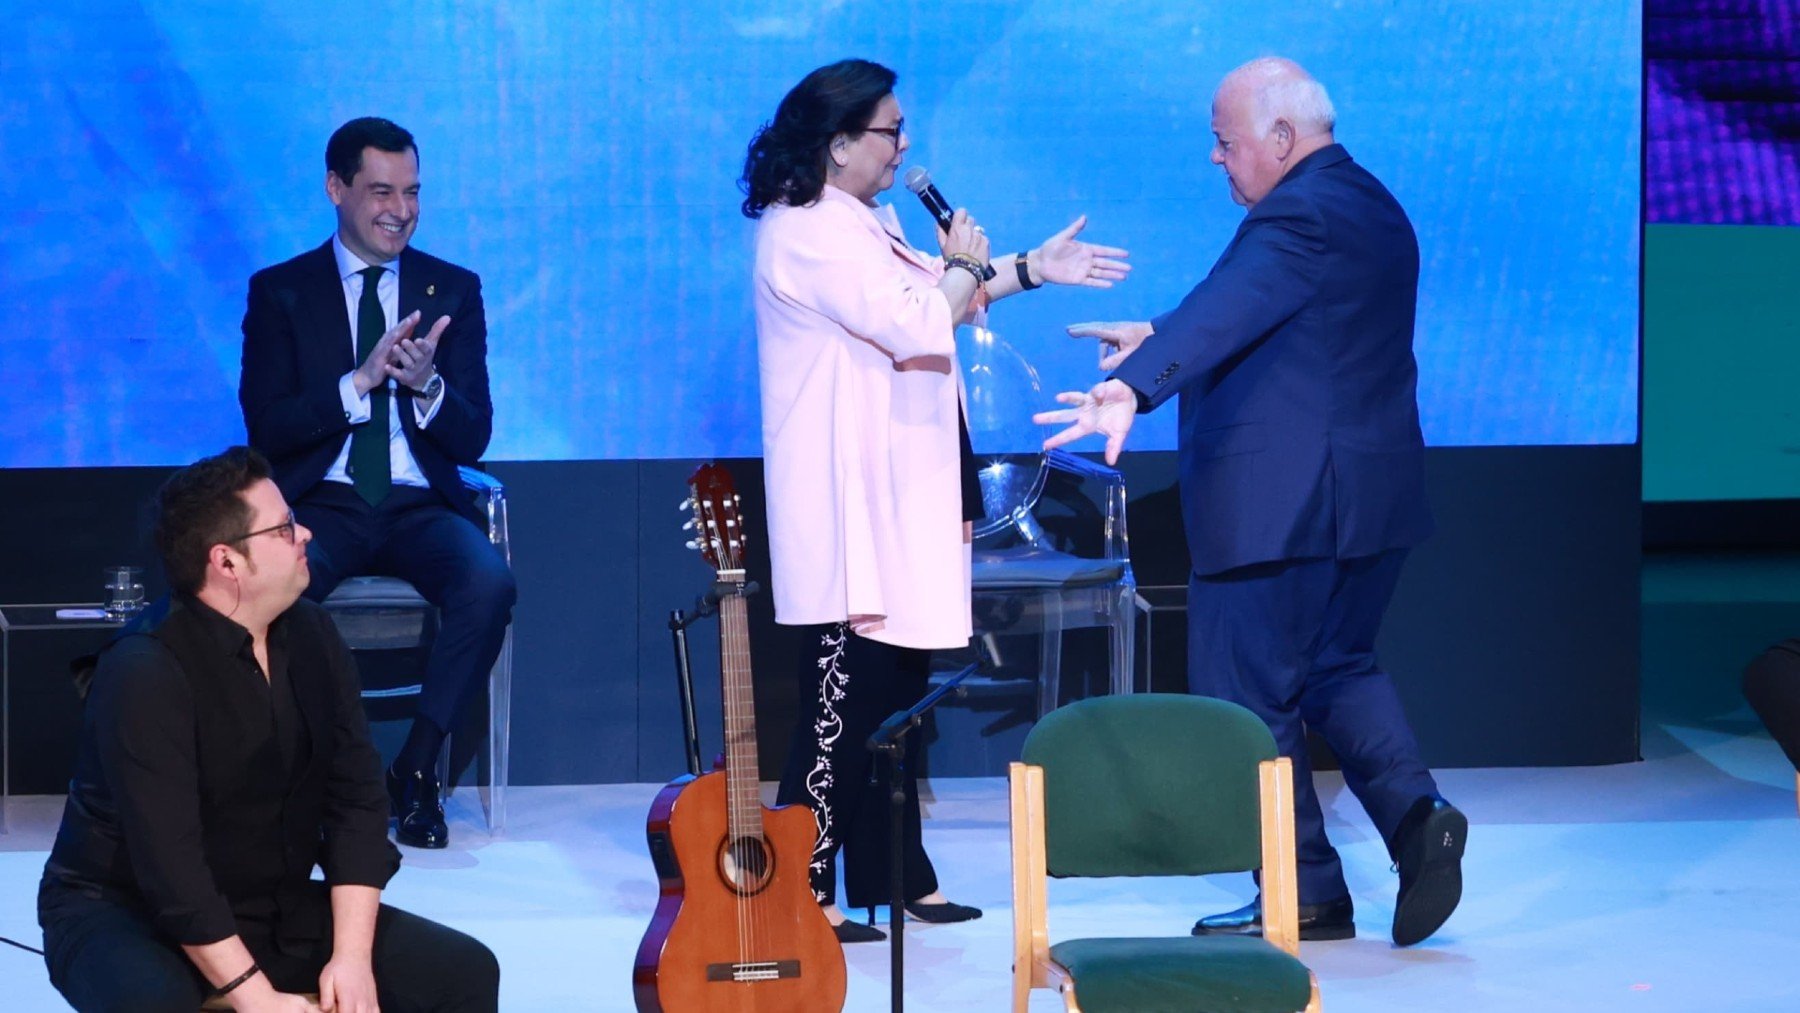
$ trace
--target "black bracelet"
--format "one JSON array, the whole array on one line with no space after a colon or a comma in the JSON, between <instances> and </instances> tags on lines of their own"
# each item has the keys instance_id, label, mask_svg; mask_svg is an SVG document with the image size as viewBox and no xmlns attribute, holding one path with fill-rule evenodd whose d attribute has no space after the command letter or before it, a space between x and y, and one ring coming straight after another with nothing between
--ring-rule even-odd
<instances>
[{"instance_id":1,"label":"black bracelet","mask_svg":"<svg viewBox=\"0 0 1800 1013\"><path fill-rule=\"evenodd\" d=\"M260 966L253 962L249 969L228 983L212 992L215 997L221 997L231 992L249 980L261 971Z\"/></svg>"},{"instance_id":2,"label":"black bracelet","mask_svg":"<svg viewBox=\"0 0 1800 1013\"><path fill-rule=\"evenodd\" d=\"M1027 291L1041 287L1041 283L1033 283L1030 278L1027 253L1022 252L1015 255L1014 267L1022 290Z\"/></svg>"}]
</instances>

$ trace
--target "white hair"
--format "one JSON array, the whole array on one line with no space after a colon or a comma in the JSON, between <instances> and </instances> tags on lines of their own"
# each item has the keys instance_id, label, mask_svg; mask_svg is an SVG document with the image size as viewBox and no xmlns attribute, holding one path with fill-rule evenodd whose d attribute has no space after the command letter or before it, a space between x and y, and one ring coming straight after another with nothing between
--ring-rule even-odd
<instances>
[{"instance_id":1,"label":"white hair","mask_svg":"<svg viewBox=\"0 0 1800 1013\"><path fill-rule=\"evenodd\" d=\"M1272 56L1255 59L1233 70L1225 79L1226 83L1241 82L1253 92L1255 113L1253 125L1257 137L1267 135L1278 119L1287 119L1301 137L1332 133L1335 127L1335 109L1323 85L1292 60Z\"/></svg>"}]
</instances>

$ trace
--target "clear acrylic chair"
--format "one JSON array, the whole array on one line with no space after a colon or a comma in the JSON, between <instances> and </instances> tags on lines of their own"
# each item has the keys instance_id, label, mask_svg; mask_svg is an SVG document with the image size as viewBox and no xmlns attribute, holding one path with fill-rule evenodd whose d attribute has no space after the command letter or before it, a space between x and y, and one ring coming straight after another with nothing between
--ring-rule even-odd
<instances>
[{"instance_id":1,"label":"clear acrylic chair","mask_svg":"<svg viewBox=\"0 0 1800 1013\"><path fill-rule=\"evenodd\" d=\"M1028 418L1046 400L1036 372L1025 358L991 330L971 327L957 350L964 369L966 415L978 459L986 518L975 526L973 570L975 631L978 637L1003 634L1036 635L1039 646L1037 690L1040 717L1060 703L1063 632L1076 628L1106 628L1109 636L1108 689L1115 694L1135 692L1136 587L1130 563L1126 516L1127 493L1123 476L1113 468L1064 451L1020 452L1040 445L1044 434ZM1038 513L1052 473L1070 477L1089 496L1086 509L1047 528ZM1089 555L1072 551L1075 542L1087 544Z\"/></svg>"},{"instance_id":2,"label":"clear acrylic chair","mask_svg":"<svg viewBox=\"0 0 1800 1013\"><path fill-rule=\"evenodd\" d=\"M430 643L437 630L437 611L406 580L380 576L356 576L345 579L323 602L352 651L415 649ZM506 787L508 778L513 635L510 623L489 679L488 792L483 806L489 831L498 835L504 828ZM478 508L486 519L488 537L511 566L506 496L502 483L487 474L467 467L458 469L466 486L476 493ZM366 701L418 696L423 686L415 683L397 686L364 688L362 695ZM448 739L438 759L438 778L450 793L449 761L452 750Z\"/></svg>"}]
</instances>

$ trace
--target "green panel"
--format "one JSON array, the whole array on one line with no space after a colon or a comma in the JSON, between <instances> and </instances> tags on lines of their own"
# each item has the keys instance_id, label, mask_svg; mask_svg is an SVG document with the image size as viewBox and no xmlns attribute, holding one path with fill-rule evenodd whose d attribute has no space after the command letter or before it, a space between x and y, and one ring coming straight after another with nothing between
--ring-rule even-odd
<instances>
[{"instance_id":1,"label":"green panel","mask_svg":"<svg viewBox=\"0 0 1800 1013\"><path fill-rule=\"evenodd\" d=\"M1658 501L1800 498L1800 228L1653 224L1645 227L1643 471L1645 500Z\"/></svg>"},{"instance_id":2,"label":"green panel","mask_svg":"<svg viewBox=\"0 0 1800 1013\"><path fill-rule=\"evenodd\" d=\"M1262 721L1246 709L1221 700L1177 694L1140 694L1083 700L1052 712L1034 727L1023 748L1024 762L1045 768L1047 870L1051 876L1130 876L1191 875L1254 869L1261 865L1259 762L1276 757L1275 741Z\"/></svg>"}]
</instances>

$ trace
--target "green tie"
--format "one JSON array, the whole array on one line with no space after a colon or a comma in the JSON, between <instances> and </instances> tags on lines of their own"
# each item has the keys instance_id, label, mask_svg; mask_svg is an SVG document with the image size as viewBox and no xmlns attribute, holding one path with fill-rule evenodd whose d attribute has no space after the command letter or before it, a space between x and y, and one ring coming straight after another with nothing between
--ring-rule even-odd
<instances>
[{"instance_id":1,"label":"green tie","mask_svg":"<svg viewBox=\"0 0 1800 1013\"><path fill-rule=\"evenodd\" d=\"M353 429L348 464L355 491L372 506L378 506L387 496L392 485L389 451L389 429L390 395L384 378L382 383L370 391L371 416L368 422ZM358 310L357 359L359 364L365 360L386 330L385 316L377 291L384 267L369 267L360 272L364 279Z\"/></svg>"}]
</instances>

